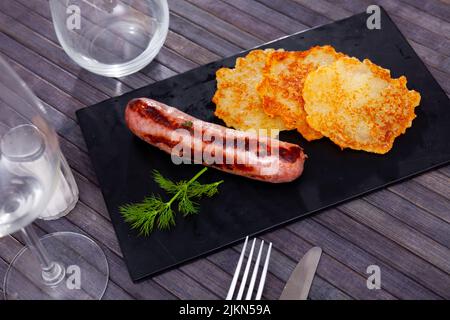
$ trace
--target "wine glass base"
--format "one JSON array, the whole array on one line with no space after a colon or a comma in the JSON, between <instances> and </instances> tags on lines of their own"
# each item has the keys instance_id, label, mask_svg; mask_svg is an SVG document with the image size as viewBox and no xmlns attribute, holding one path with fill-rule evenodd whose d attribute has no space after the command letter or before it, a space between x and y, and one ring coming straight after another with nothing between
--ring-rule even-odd
<instances>
[{"instance_id":1,"label":"wine glass base","mask_svg":"<svg viewBox=\"0 0 450 320\"><path fill-rule=\"evenodd\" d=\"M94 241L83 235L70 232L57 232L45 236L41 238L42 245L47 249L50 259L61 264L65 270L65 278L54 286L46 285L42 279L42 270L38 260L29 247L23 247L13 260L7 271L4 282L4 294L6 300L100 300L106 289L109 276L109 270L106 257L103 251Z\"/></svg>"}]
</instances>

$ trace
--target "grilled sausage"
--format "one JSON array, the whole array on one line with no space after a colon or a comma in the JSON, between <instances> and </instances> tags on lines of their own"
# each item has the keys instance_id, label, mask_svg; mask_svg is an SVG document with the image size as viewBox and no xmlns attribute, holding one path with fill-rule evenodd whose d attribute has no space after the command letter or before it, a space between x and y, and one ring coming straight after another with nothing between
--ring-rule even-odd
<instances>
[{"instance_id":1,"label":"grilled sausage","mask_svg":"<svg viewBox=\"0 0 450 320\"><path fill-rule=\"evenodd\" d=\"M177 109L148 98L140 98L129 101L125 111L125 120L128 127L136 136L150 144L172 155L173 163L197 163L216 168L223 171L257 180L274 183L288 182L296 179L301 175L306 156L298 145L280 141L255 132L247 132L235 130L218 125L199 120Z\"/></svg>"}]
</instances>

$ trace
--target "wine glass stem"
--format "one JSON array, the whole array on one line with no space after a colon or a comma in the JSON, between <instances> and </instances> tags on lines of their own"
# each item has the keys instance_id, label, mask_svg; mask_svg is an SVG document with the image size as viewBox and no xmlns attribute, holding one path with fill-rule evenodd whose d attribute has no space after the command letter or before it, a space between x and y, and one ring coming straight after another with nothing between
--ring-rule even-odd
<instances>
[{"instance_id":1,"label":"wine glass stem","mask_svg":"<svg viewBox=\"0 0 450 320\"><path fill-rule=\"evenodd\" d=\"M21 230L24 240L27 245L39 261L42 271L42 279L44 284L51 286L55 286L64 279L65 275L65 270L63 266L59 263L51 260L48 255L47 251L42 244L32 225L29 225Z\"/></svg>"}]
</instances>

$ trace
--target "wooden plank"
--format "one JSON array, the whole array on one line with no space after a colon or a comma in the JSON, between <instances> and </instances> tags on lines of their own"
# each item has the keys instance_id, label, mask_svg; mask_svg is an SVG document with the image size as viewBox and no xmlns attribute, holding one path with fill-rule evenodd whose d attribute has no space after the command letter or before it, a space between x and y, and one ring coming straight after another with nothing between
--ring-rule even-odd
<instances>
[{"instance_id":1,"label":"wooden plank","mask_svg":"<svg viewBox=\"0 0 450 320\"><path fill-rule=\"evenodd\" d=\"M420 234L415 230L384 212L364 201L359 199L339 206L338 208L356 220L366 225L379 232L398 243L420 257L444 271L450 274L450 249L434 241L422 234Z\"/></svg>"},{"instance_id":2,"label":"wooden plank","mask_svg":"<svg viewBox=\"0 0 450 320\"><path fill-rule=\"evenodd\" d=\"M30 88L38 98L57 109L66 115L71 119L76 121L75 111L85 107L85 105L67 93L27 69L13 60L10 59L4 56L9 64Z\"/></svg>"},{"instance_id":3,"label":"wooden plank","mask_svg":"<svg viewBox=\"0 0 450 320\"><path fill-rule=\"evenodd\" d=\"M110 217L106 207L106 205L103 197L101 191L97 185L95 185L85 177L76 171L74 171L74 176L79 189L79 197L82 202L87 206L104 217L105 219L110 220Z\"/></svg>"},{"instance_id":4,"label":"wooden plank","mask_svg":"<svg viewBox=\"0 0 450 320\"><path fill-rule=\"evenodd\" d=\"M450 21L450 6L448 2L446 4L444 1L434 0L423 1L419 0L399 0L404 3L405 3L414 7L419 11L423 11L440 18L445 21Z\"/></svg>"},{"instance_id":5,"label":"wooden plank","mask_svg":"<svg viewBox=\"0 0 450 320\"><path fill-rule=\"evenodd\" d=\"M16 255L20 250L23 246L22 244L13 237L11 235L7 235L7 236L2 237L0 243L0 251L2 259L9 265Z\"/></svg>"},{"instance_id":6,"label":"wooden plank","mask_svg":"<svg viewBox=\"0 0 450 320\"><path fill-rule=\"evenodd\" d=\"M241 0L221 0L226 3L236 8L249 14L258 19L266 22L282 31L287 34L292 34L304 30L309 27L303 24L264 5L260 3L255 1Z\"/></svg>"},{"instance_id":7,"label":"wooden plank","mask_svg":"<svg viewBox=\"0 0 450 320\"><path fill-rule=\"evenodd\" d=\"M228 291L228 284L231 283L231 276L225 272L216 265L212 263L206 259L200 259L196 261L188 264L179 268L197 282L202 284L206 287L218 297L224 299Z\"/></svg>"},{"instance_id":8,"label":"wooden plank","mask_svg":"<svg viewBox=\"0 0 450 320\"><path fill-rule=\"evenodd\" d=\"M441 54L424 46L420 44L410 40L409 42L419 56L423 59L425 63L432 66L437 69L446 73L450 73L450 57Z\"/></svg>"},{"instance_id":9,"label":"wooden plank","mask_svg":"<svg viewBox=\"0 0 450 320\"><path fill-rule=\"evenodd\" d=\"M173 71L162 65L151 62L150 64L145 67L140 71L135 73L131 76L115 78L120 80L119 85L122 83L126 83L126 85L134 89L140 88L154 82L153 77L158 80L158 77L162 79L165 77L169 77L173 75L174 71ZM164 68L166 70L160 70Z\"/></svg>"},{"instance_id":10,"label":"wooden plank","mask_svg":"<svg viewBox=\"0 0 450 320\"><path fill-rule=\"evenodd\" d=\"M395 10L387 10L392 19L407 38L447 56L450 49L450 41L439 32L432 31L424 28L423 25L414 20L404 16L399 16ZM373 1L365 0L352 1L348 0L336 0L338 1L333 1L333 3L354 13L359 13L365 11L367 7L373 3Z\"/></svg>"},{"instance_id":11,"label":"wooden plank","mask_svg":"<svg viewBox=\"0 0 450 320\"><path fill-rule=\"evenodd\" d=\"M388 239L383 235L356 221L337 209L330 209L324 214L314 216L314 219L323 225L337 233L344 238L366 251L386 264L391 266L409 277L418 283L447 299L450 297L450 292L449 288L450 282L448 274L429 263L393 241Z\"/></svg>"},{"instance_id":12,"label":"wooden plank","mask_svg":"<svg viewBox=\"0 0 450 320\"><path fill-rule=\"evenodd\" d=\"M336 0L332 2L341 7L351 11L355 10L358 12L365 11L368 5L375 4L383 6L390 15L394 15L410 22L435 33L445 38L449 39L450 24L447 22L441 19L419 10L405 3L399 1L381 0L374 1L364 0L352 1L354 0Z\"/></svg>"},{"instance_id":13,"label":"wooden plank","mask_svg":"<svg viewBox=\"0 0 450 320\"><path fill-rule=\"evenodd\" d=\"M448 223L450 223L450 201L444 197L434 192L430 192L427 188L412 180L411 180L389 187L388 189L404 198L404 199L413 203L417 206L433 214Z\"/></svg>"},{"instance_id":14,"label":"wooden plank","mask_svg":"<svg viewBox=\"0 0 450 320\"><path fill-rule=\"evenodd\" d=\"M202 65L219 59L219 56L204 48L190 41L186 38L169 30L165 45L169 48L178 53L198 64Z\"/></svg>"},{"instance_id":15,"label":"wooden plank","mask_svg":"<svg viewBox=\"0 0 450 320\"><path fill-rule=\"evenodd\" d=\"M178 15L202 27L212 33L242 48L248 48L253 47L261 43L261 40L251 35L247 32L238 28L232 24L224 21L206 11L205 11L198 7L191 4L184 0L168 0L170 10L174 12Z\"/></svg>"},{"instance_id":16,"label":"wooden plank","mask_svg":"<svg viewBox=\"0 0 450 320\"><path fill-rule=\"evenodd\" d=\"M429 66L427 67L432 74L433 76L441 86L443 89L447 94L448 96L450 93L450 84L449 75L446 73L442 71L432 67Z\"/></svg>"},{"instance_id":17,"label":"wooden plank","mask_svg":"<svg viewBox=\"0 0 450 320\"><path fill-rule=\"evenodd\" d=\"M198 65L196 63L184 57L180 54L176 52L171 50L167 46L163 46L158 54L155 58L155 60L175 71L178 73L182 73L192 69Z\"/></svg>"},{"instance_id":18,"label":"wooden plank","mask_svg":"<svg viewBox=\"0 0 450 320\"><path fill-rule=\"evenodd\" d=\"M450 51L450 40L445 38L441 35L421 27L413 23L408 20L401 18L393 14L390 14L391 17L400 30L407 38L412 40L443 55L448 55Z\"/></svg>"},{"instance_id":19,"label":"wooden plank","mask_svg":"<svg viewBox=\"0 0 450 320\"><path fill-rule=\"evenodd\" d=\"M111 250L118 255L122 257L122 254L117 241L116 235L110 222L100 215L85 205L81 202L79 202L66 218L68 220L95 239L100 242Z\"/></svg>"},{"instance_id":20,"label":"wooden plank","mask_svg":"<svg viewBox=\"0 0 450 320\"><path fill-rule=\"evenodd\" d=\"M437 171L433 171L428 173L427 173L414 178L414 181L417 181L418 183L450 200L450 179L446 176L442 174Z\"/></svg>"},{"instance_id":21,"label":"wooden plank","mask_svg":"<svg viewBox=\"0 0 450 320\"><path fill-rule=\"evenodd\" d=\"M268 24L264 23L260 20L223 2L220 0L215 1L203 0L186 0L207 11L221 19L230 23L242 29L263 40L272 40L284 35L284 32Z\"/></svg>"},{"instance_id":22,"label":"wooden plank","mask_svg":"<svg viewBox=\"0 0 450 320\"><path fill-rule=\"evenodd\" d=\"M322 250L340 262L351 268L362 276L367 278L366 268L370 265L377 265L382 269L383 289L398 298L405 299L438 299L439 296L415 282L411 279L383 262L379 261L379 259L328 229L312 219L308 219L287 226L292 232L316 246L320 246Z\"/></svg>"},{"instance_id":23,"label":"wooden plank","mask_svg":"<svg viewBox=\"0 0 450 320\"><path fill-rule=\"evenodd\" d=\"M67 72L63 69L49 62L30 50L2 33L0 33L0 50L6 55L19 63L31 71L47 80L62 89L66 92L74 96L80 101L88 105L96 103L108 98L107 95L96 89Z\"/></svg>"},{"instance_id":24,"label":"wooden plank","mask_svg":"<svg viewBox=\"0 0 450 320\"><path fill-rule=\"evenodd\" d=\"M392 12L399 16L423 27L429 30L439 34L446 38L450 39L450 23L427 13L419 10L407 4L394 1L386 0L378 0L374 2L383 6L387 11Z\"/></svg>"},{"instance_id":25,"label":"wooden plank","mask_svg":"<svg viewBox=\"0 0 450 320\"><path fill-rule=\"evenodd\" d=\"M259 0L257 1L271 8L308 26L316 26L324 24L328 22L328 19L323 16L318 14L310 9L290 0Z\"/></svg>"},{"instance_id":26,"label":"wooden plank","mask_svg":"<svg viewBox=\"0 0 450 320\"><path fill-rule=\"evenodd\" d=\"M346 10L339 6L327 1L321 0L293 0L300 4L304 7L308 8L315 12L333 20L338 20L342 19L351 15L350 11Z\"/></svg>"},{"instance_id":27,"label":"wooden plank","mask_svg":"<svg viewBox=\"0 0 450 320\"><path fill-rule=\"evenodd\" d=\"M4 295L3 280L6 274L8 266L8 263L2 259L0 257L0 279L2 280L2 284L0 287L0 301L3 301L4 299Z\"/></svg>"},{"instance_id":28,"label":"wooden plank","mask_svg":"<svg viewBox=\"0 0 450 320\"><path fill-rule=\"evenodd\" d=\"M241 51L241 48L200 27L199 26L184 18L175 14L171 14L170 19L170 29L179 34L185 37L191 41L205 48L221 57L229 56Z\"/></svg>"},{"instance_id":29,"label":"wooden plank","mask_svg":"<svg viewBox=\"0 0 450 320\"><path fill-rule=\"evenodd\" d=\"M450 224L422 209L394 193L387 190L381 190L364 197L365 200L387 213L410 226L421 233L447 247L450 247Z\"/></svg>"},{"instance_id":30,"label":"wooden plank","mask_svg":"<svg viewBox=\"0 0 450 320\"><path fill-rule=\"evenodd\" d=\"M357 299L393 299L396 298L384 290L368 290L366 286L366 279L357 273L333 258L328 253L324 252L318 265L317 274L326 279L332 284L342 290L346 293ZM273 245L296 261L299 261L304 254L312 247L311 244L298 237L285 229L280 229L263 236L263 239L273 242Z\"/></svg>"},{"instance_id":31,"label":"wooden plank","mask_svg":"<svg viewBox=\"0 0 450 320\"><path fill-rule=\"evenodd\" d=\"M440 169L439 170L440 172L448 177L450 177L450 165L447 166Z\"/></svg>"},{"instance_id":32,"label":"wooden plank","mask_svg":"<svg viewBox=\"0 0 450 320\"><path fill-rule=\"evenodd\" d=\"M132 300L135 299L124 290L116 284L113 282L109 281L105 292L102 298L102 300Z\"/></svg>"},{"instance_id":33,"label":"wooden plank","mask_svg":"<svg viewBox=\"0 0 450 320\"><path fill-rule=\"evenodd\" d=\"M155 282L159 283L161 286L176 296L181 299L189 299L212 300L216 300L222 298L210 291L205 288L200 284L177 269L169 271L162 274L153 278Z\"/></svg>"}]
</instances>

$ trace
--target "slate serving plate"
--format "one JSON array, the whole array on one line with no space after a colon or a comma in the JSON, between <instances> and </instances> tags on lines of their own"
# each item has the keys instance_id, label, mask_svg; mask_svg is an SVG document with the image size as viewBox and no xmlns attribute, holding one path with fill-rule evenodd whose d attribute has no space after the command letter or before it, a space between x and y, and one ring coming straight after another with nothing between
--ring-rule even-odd
<instances>
[{"instance_id":1,"label":"slate serving plate","mask_svg":"<svg viewBox=\"0 0 450 320\"><path fill-rule=\"evenodd\" d=\"M251 180L210 169L200 180L206 182L225 180L217 197L201 200L201 212L195 217L176 219L176 227L169 231L156 231L148 237L139 236L123 220L118 211L120 204L141 201L148 194L161 192L149 177L153 168L174 180L189 179L201 168L197 165L174 165L168 155L134 137L124 125L123 111L128 101L136 97L150 97L176 107L203 120L221 123L213 114L215 107L211 101L216 86L215 71L222 66L233 66L236 58L247 52L212 63L81 110L77 114L102 191L132 279L137 281L234 243L246 236L256 234L388 185L449 162L450 158L450 101L386 13L382 10L380 30L369 30L366 26L367 14L362 13L343 20L283 38L262 46L292 50L304 50L314 45L332 44L337 50L360 59L367 58L390 70L394 77L407 76L409 88L421 92L422 100L412 127L402 136L397 139L392 150L385 156L349 150L342 151L327 139L307 143L295 132L284 133L281 138L301 145L309 156L302 177L293 183L275 185Z\"/></svg>"}]
</instances>

